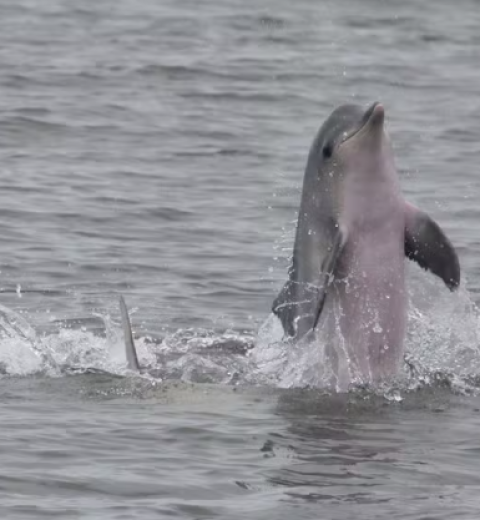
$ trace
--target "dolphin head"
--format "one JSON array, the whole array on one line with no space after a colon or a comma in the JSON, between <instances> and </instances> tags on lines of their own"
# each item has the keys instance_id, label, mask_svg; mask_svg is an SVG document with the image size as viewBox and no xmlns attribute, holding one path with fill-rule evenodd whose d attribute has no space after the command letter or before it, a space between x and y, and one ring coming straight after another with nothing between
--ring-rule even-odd
<instances>
[{"instance_id":1,"label":"dolphin head","mask_svg":"<svg viewBox=\"0 0 480 520\"><path fill-rule=\"evenodd\" d=\"M342 188L351 178L361 182L389 177L395 184L397 175L393 160L393 154L390 141L384 127L385 110L382 104L375 102L366 110L360 106L351 104L342 105L335 109L320 128L312 144L307 163L304 182L304 197L320 210L324 210L338 214Z\"/></svg>"},{"instance_id":2,"label":"dolphin head","mask_svg":"<svg viewBox=\"0 0 480 520\"><path fill-rule=\"evenodd\" d=\"M353 170L360 174L370 175L383 172L391 168L384 169L390 163L393 156L390 141L384 128L385 112L383 105L377 102L372 104L367 110L360 114L356 118L352 115L353 123L338 136L332 149L331 159L337 164L349 170Z\"/></svg>"},{"instance_id":3,"label":"dolphin head","mask_svg":"<svg viewBox=\"0 0 480 520\"><path fill-rule=\"evenodd\" d=\"M369 156L372 162L384 155L383 151L390 151L390 143L384 128L385 111L382 104L375 102L366 110L357 105L343 105L334 110L320 129L313 143L310 153L309 162L314 164L314 168L319 176L331 175L340 169L351 166L359 166L359 162L367 162L363 159Z\"/></svg>"}]
</instances>

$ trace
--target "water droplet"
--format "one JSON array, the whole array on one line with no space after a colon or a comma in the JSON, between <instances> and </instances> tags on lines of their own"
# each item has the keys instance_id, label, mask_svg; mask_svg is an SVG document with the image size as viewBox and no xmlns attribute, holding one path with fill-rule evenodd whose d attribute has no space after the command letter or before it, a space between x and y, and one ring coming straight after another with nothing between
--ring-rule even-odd
<instances>
[{"instance_id":1,"label":"water droplet","mask_svg":"<svg viewBox=\"0 0 480 520\"><path fill-rule=\"evenodd\" d=\"M19 284L17 284L16 288L16 292L19 298L23 297L22 296L21 291L21 285Z\"/></svg>"},{"instance_id":2,"label":"water droplet","mask_svg":"<svg viewBox=\"0 0 480 520\"><path fill-rule=\"evenodd\" d=\"M373 328L373 330L375 333L379 333L383 332L383 330L381 326L377 323L376 323Z\"/></svg>"},{"instance_id":3,"label":"water droplet","mask_svg":"<svg viewBox=\"0 0 480 520\"><path fill-rule=\"evenodd\" d=\"M395 390L391 390L384 394L385 399L389 401L398 402L402 402L403 400L403 398L399 392Z\"/></svg>"},{"instance_id":4,"label":"water droplet","mask_svg":"<svg viewBox=\"0 0 480 520\"><path fill-rule=\"evenodd\" d=\"M271 273L273 272L273 267L270 266L268 269L268 272Z\"/></svg>"}]
</instances>

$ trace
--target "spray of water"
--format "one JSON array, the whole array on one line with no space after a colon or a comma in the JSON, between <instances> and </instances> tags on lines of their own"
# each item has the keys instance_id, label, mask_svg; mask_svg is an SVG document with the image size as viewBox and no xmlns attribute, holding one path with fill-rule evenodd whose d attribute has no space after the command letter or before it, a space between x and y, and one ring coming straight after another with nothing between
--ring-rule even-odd
<instances>
[{"instance_id":1,"label":"spray of water","mask_svg":"<svg viewBox=\"0 0 480 520\"><path fill-rule=\"evenodd\" d=\"M457 391L468 393L476 390L480 376L480 323L478 310L464 286L455 293L450 293L439 280L414 267L410 269L408 329L406 341L405 365L397 380L390 383L392 387L399 386L404 389L415 389L422 385L445 381ZM328 387L332 379L332 372L321 336L317 335L294 344L284 339L281 324L275 316L270 315L259 330L256 346L251 354L259 379L280 387L288 388L299 387Z\"/></svg>"},{"instance_id":2,"label":"spray of water","mask_svg":"<svg viewBox=\"0 0 480 520\"><path fill-rule=\"evenodd\" d=\"M160 381L173 380L202 383L265 385L287 388L310 387L329 388L334 375L320 335L294 344L284 339L282 326L277 318L270 314L255 336L239 335L228 331L222 334L217 331L182 329L155 341L150 338L136 338L135 345L144 376ZM405 364L398 379L379 389L387 398L396 401L402 392L441 382L456 391L464 393L476 392L480 385L480 323L478 310L464 286L452 295L439 280L413 267L409 277L409 309ZM39 336L21 315L0 305L0 374L23 376L38 374L53 377L92 370L131 377L132 372L127 370L123 334L120 325L108 315L101 316L105 325L105 336L100 337L86 330L63 328L51 334Z\"/></svg>"}]
</instances>

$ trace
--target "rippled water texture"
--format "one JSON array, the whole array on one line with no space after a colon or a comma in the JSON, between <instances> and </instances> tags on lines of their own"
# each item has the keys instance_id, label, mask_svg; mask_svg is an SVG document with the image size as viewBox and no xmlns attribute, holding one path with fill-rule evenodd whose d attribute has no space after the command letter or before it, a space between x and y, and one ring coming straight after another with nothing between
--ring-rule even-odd
<instances>
[{"instance_id":1,"label":"rippled water texture","mask_svg":"<svg viewBox=\"0 0 480 520\"><path fill-rule=\"evenodd\" d=\"M477 306L480 297L479 122L480 11L478 2L344 2L207 0L202 2L111 0L84 2L18 0L0 3L0 234L3 243L0 264L0 411L0 517L10 519L65 518L112 519L149 518L308 519L476 519L480 513L479 324ZM271 302L285 279L307 150L319 125L336 105L351 100L364 105L382 100L405 195L439 222L459 251L463 287L452 296L440 282L412 265L409 269L410 308L406 368L390 386L374 390L360 388L345 395L331 395L318 388L319 351L304 346L294 349L278 342L278 331L269 316ZM122 292L129 304L143 375L134 375L125 368L117 298Z\"/></svg>"}]
</instances>

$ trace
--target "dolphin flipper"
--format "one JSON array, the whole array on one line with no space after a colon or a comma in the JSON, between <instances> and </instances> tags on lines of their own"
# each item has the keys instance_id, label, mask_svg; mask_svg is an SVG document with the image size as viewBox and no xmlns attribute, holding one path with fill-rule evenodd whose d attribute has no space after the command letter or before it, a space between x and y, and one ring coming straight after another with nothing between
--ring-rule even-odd
<instances>
[{"instance_id":1,"label":"dolphin flipper","mask_svg":"<svg viewBox=\"0 0 480 520\"><path fill-rule=\"evenodd\" d=\"M405 255L411 260L417 262L420 267L431 272L442 279L447 286L451 291L455 290L459 285L460 281L460 267L458 257L454 248L438 224L425 213L407 203L406 208L405 243Z\"/></svg>"},{"instance_id":2,"label":"dolphin flipper","mask_svg":"<svg viewBox=\"0 0 480 520\"><path fill-rule=\"evenodd\" d=\"M297 304L293 301L294 293L293 288L295 283L290 280L288 280L283 287L278 295L273 302L272 307L272 311L280 320L284 330L287 335L293 337L295 334L294 321L296 314L296 310Z\"/></svg>"},{"instance_id":3,"label":"dolphin flipper","mask_svg":"<svg viewBox=\"0 0 480 520\"><path fill-rule=\"evenodd\" d=\"M322 264L323 283L319 291L319 298L312 329L315 329L319 320L324 306L327 293L327 289L333 279L334 272L342 249L345 242L345 237L338 226L335 234L332 246L329 251Z\"/></svg>"},{"instance_id":4,"label":"dolphin flipper","mask_svg":"<svg viewBox=\"0 0 480 520\"><path fill-rule=\"evenodd\" d=\"M300 336L307 334L316 327L320 318L326 299L328 288L332 280L339 256L346 241L346 236L337 224L330 244L325 247L327 253L321 261L319 285L300 283L294 280L295 269L291 270L290 277L273 303L272 308L273 313L281 320L284 330L288 336L294 337L297 333L295 322L302 317L308 320L309 326L301 331ZM321 249L316 252L321 256Z\"/></svg>"},{"instance_id":5,"label":"dolphin flipper","mask_svg":"<svg viewBox=\"0 0 480 520\"><path fill-rule=\"evenodd\" d=\"M139 371L140 367L137 356L132 333L131 325L127 308L123 296L120 296L120 308L122 323L125 345L125 350L128 368L131 370Z\"/></svg>"}]
</instances>

